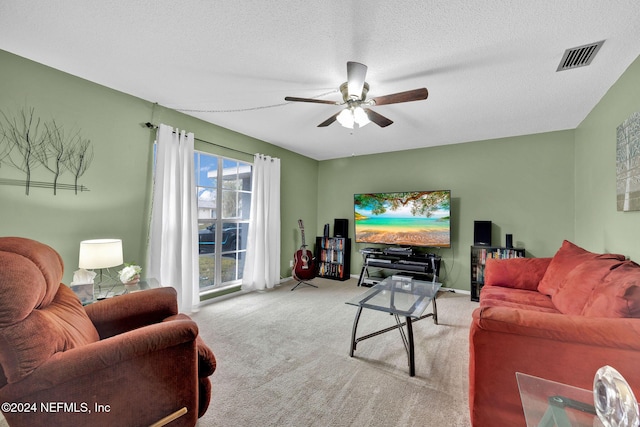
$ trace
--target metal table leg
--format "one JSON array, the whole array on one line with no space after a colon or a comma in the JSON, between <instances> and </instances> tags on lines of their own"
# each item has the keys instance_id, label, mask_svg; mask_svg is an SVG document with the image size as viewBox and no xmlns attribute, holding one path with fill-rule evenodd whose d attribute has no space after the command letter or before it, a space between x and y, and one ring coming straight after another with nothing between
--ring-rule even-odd
<instances>
[{"instance_id":1,"label":"metal table leg","mask_svg":"<svg viewBox=\"0 0 640 427\"><path fill-rule=\"evenodd\" d=\"M352 329L351 345L350 352L350 357L353 357L355 349L357 344L356 335L357 327L359 320L363 308L364 307L360 306L357 311L354 321Z\"/></svg>"},{"instance_id":2,"label":"metal table leg","mask_svg":"<svg viewBox=\"0 0 640 427\"><path fill-rule=\"evenodd\" d=\"M408 340L409 362L409 368L411 377L415 376L415 362L414 341L413 332L412 321L410 317L406 317L407 335Z\"/></svg>"},{"instance_id":3,"label":"metal table leg","mask_svg":"<svg viewBox=\"0 0 640 427\"><path fill-rule=\"evenodd\" d=\"M438 325L437 308L437 302L436 304L437 297L437 293L432 299L432 306L433 312L432 310L433 316L434 324Z\"/></svg>"},{"instance_id":4,"label":"metal table leg","mask_svg":"<svg viewBox=\"0 0 640 427\"><path fill-rule=\"evenodd\" d=\"M405 317L405 322L401 322L398 314L394 314L396 321L396 325L377 331L361 337L356 338L358 322L364 306L359 306L353 323L350 348L350 357L353 357L358 342L387 332L394 329L398 329L404 344L408 357L409 371L411 377L415 376L415 352L413 330L413 321L411 317ZM424 315L414 320L416 321L429 317L433 317L434 323L438 325L436 298L432 298L433 312ZM407 328L406 334L403 328L406 324Z\"/></svg>"},{"instance_id":5,"label":"metal table leg","mask_svg":"<svg viewBox=\"0 0 640 427\"><path fill-rule=\"evenodd\" d=\"M413 330L412 321L410 317L405 317L406 321L401 323L399 315L395 314L394 316L397 324L397 328L399 332L401 337L408 357L408 361L410 376L415 376L415 356L414 345ZM407 329L406 334L404 328L406 323Z\"/></svg>"}]
</instances>

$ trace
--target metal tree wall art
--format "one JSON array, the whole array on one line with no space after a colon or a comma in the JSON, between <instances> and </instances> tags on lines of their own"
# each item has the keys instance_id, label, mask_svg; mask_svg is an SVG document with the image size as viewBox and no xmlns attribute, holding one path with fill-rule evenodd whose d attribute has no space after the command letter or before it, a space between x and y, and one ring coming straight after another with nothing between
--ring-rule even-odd
<instances>
[{"instance_id":1,"label":"metal tree wall art","mask_svg":"<svg viewBox=\"0 0 640 427\"><path fill-rule=\"evenodd\" d=\"M26 194L29 195L31 187L51 188L55 196L57 189L74 190L76 194L83 191L89 191L86 187L79 185L79 179L88 169L93 159L93 148L90 141L81 137L79 130L66 134L63 128L53 120L44 123L34 115L36 111L32 108L27 110L22 110L15 116L11 117L2 112L0 118L0 166L5 165L18 169L25 174L25 180L0 179L0 184L9 185L24 185ZM52 180L48 182L32 180L32 172L39 168L43 168L52 175ZM68 171L74 178L74 184L60 184L59 177Z\"/></svg>"},{"instance_id":2,"label":"metal tree wall art","mask_svg":"<svg viewBox=\"0 0 640 427\"><path fill-rule=\"evenodd\" d=\"M617 127L617 148L616 152L617 168L617 211L625 211L640 210L640 112L635 112L630 117Z\"/></svg>"}]
</instances>

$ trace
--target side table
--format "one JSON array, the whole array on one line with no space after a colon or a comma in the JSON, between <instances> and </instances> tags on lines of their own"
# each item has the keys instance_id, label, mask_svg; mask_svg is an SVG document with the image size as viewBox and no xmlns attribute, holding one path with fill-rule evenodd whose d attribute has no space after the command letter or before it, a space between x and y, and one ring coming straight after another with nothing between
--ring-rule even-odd
<instances>
[{"instance_id":1,"label":"side table","mask_svg":"<svg viewBox=\"0 0 640 427\"><path fill-rule=\"evenodd\" d=\"M80 299L83 305L87 305L105 299L110 298L128 293L143 291L148 289L161 287L158 280L154 278L141 278L137 285L131 286L126 286L120 282L83 285L79 285L71 286L72 289Z\"/></svg>"}]
</instances>

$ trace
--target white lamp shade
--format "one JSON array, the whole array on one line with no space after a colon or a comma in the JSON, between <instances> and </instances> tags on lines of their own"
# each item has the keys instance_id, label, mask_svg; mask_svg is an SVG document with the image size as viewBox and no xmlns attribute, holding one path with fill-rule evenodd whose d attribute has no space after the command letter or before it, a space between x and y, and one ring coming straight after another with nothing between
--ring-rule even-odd
<instances>
[{"instance_id":1,"label":"white lamp shade","mask_svg":"<svg viewBox=\"0 0 640 427\"><path fill-rule=\"evenodd\" d=\"M118 239L95 239L89 240L81 241L79 255L79 268L88 269L97 269L114 267L123 264L123 259L122 240Z\"/></svg>"},{"instance_id":2,"label":"white lamp shade","mask_svg":"<svg viewBox=\"0 0 640 427\"><path fill-rule=\"evenodd\" d=\"M353 129L354 121L353 113L352 113L351 109L347 108L345 108L340 112L336 118L337 120L343 127Z\"/></svg>"},{"instance_id":3,"label":"white lamp shade","mask_svg":"<svg viewBox=\"0 0 640 427\"><path fill-rule=\"evenodd\" d=\"M367 114L362 107L356 107L353 112L354 119L356 123L357 123L359 127L362 127L370 123L370 121Z\"/></svg>"},{"instance_id":4,"label":"white lamp shade","mask_svg":"<svg viewBox=\"0 0 640 427\"><path fill-rule=\"evenodd\" d=\"M354 124L358 124L358 127L362 127L371 122L370 121L367 114L362 107L358 106L359 107L349 107L344 109L340 112L336 118L341 125L346 128L352 129L354 128Z\"/></svg>"}]
</instances>

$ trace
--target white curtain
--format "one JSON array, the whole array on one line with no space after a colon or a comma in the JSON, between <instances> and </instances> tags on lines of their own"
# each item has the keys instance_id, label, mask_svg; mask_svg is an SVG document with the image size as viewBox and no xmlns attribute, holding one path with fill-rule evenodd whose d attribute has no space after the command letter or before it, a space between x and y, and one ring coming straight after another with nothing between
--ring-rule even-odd
<instances>
[{"instance_id":1,"label":"white curtain","mask_svg":"<svg viewBox=\"0 0 640 427\"><path fill-rule=\"evenodd\" d=\"M280 275L280 159L257 154L254 157L254 164L252 176L252 194L246 256L242 284L242 290L263 290L267 288L272 288L279 283Z\"/></svg>"},{"instance_id":2,"label":"white curtain","mask_svg":"<svg viewBox=\"0 0 640 427\"><path fill-rule=\"evenodd\" d=\"M183 312L192 312L199 302L197 219L197 207L194 168L194 134L176 130L169 126L160 123L157 132L157 146L149 245L148 276L157 278L162 286L171 286L177 289L179 310Z\"/></svg>"}]
</instances>

